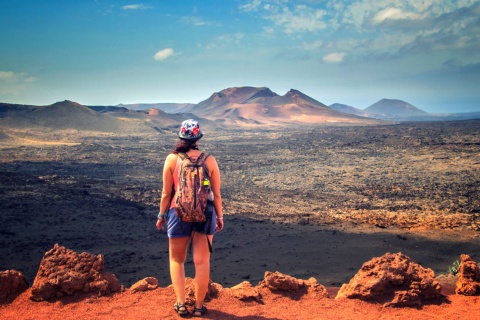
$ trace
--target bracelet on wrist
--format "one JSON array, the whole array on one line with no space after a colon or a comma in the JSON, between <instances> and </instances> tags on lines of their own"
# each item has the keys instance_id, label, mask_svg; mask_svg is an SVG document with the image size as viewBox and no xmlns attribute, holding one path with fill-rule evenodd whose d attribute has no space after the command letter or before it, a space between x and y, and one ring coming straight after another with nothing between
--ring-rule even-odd
<instances>
[{"instance_id":1,"label":"bracelet on wrist","mask_svg":"<svg viewBox=\"0 0 480 320\"><path fill-rule=\"evenodd\" d=\"M166 215L166 213L163 213L163 215L160 211L157 216L158 221L159 220L161 220L165 219Z\"/></svg>"}]
</instances>

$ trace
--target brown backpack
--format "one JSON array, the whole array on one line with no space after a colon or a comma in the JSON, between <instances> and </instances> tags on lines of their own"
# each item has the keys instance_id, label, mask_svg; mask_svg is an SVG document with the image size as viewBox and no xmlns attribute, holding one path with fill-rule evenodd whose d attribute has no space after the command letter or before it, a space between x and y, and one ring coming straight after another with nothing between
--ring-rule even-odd
<instances>
[{"instance_id":1,"label":"brown backpack","mask_svg":"<svg viewBox=\"0 0 480 320\"><path fill-rule=\"evenodd\" d=\"M175 194L175 213L182 221L189 222L202 222L206 221L205 212L207 205L207 201L211 191L208 168L205 163L206 158L210 155L202 152L194 162L186 153L179 153L178 155L182 161L179 171L177 188Z\"/></svg>"}]
</instances>

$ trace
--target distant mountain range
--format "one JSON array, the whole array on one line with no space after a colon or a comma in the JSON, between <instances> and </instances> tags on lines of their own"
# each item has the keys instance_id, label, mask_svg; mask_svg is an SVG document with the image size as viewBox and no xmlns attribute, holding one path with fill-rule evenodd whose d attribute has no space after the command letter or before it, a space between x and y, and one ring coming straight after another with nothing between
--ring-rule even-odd
<instances>
[{"instance_id":1,"label":"distant mountain range","mask_svg":"<svg viewBox=\"0 0 480 320\"><path fill-rule=\"evenodd\" d=\"M167 113L180 113L187 112L196 104L186 103L154 103L150 104L146 103L140 103L136 104L120 104L116 107L123 107L132 110L138 111L152 109L156 109L161 110Z\"/></svg>"},{"instance_id":2,"label":"distant mountain range","mask_svg":"<svg viewBox=\"0 0 480 320\"><path fill-rule=\"evenodd\" d=\"M182 103L130 104L111 106L86 106L67 100L46 106L23 105L0 103L0 128L21 130L26 129L73 130L112 133L137 133L157 131L161 132L175 130L181 120L192 117L200 118L203 126L219 127L224 126L267 126L348 124L361 125L384 124L393 121L434 121L480 119L480 113L430 114L402 100L383 99L363 110L354 107L336 103L328 106L296 90L292 89L282 96L277 94L266 87L233 87L214 93L208 98L197 104Z\"/></svg>"},{"instance_id":3,"label":"distant mountain range","mask_svg":"<svg viewBox=\"0 0 480 320\"><path fill-rule=\"evenodd\" d=\"M337 103L330 105L330 108L343 112L360 116L379 119L395 121L440 121L459 120L480 119L480 112L462 113L428 113L402 100L390 99L383 99L362 110L346 105Z\"/></svg>"}]
</instances>

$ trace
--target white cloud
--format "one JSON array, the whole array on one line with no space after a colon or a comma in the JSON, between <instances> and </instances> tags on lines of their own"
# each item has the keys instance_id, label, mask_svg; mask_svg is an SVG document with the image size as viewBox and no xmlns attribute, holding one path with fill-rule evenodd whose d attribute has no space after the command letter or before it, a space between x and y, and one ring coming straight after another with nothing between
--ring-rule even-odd
<instances>
[{"instance_id":1,"label":"white cloud","mask_svg":"<svg viewBox=\"0 0 480 320\"><path fill-rule=\"evenodd\" d=\"M130 4L132 5L127 5L120 7L124 10L139 10L148 9L152 7L142 4Z\"/></svg>"},{"instance_id":2,"label":"white cloud","mask_svg":"<svg viewBox=\"0 0 480 320\"><path fill-rule=\"evenodd\" d=\"M155 53L157 54L154 55L154 59L158 61L164 60L173 55L174 54L174 50L171 48L168 48L161 50Z\"/></svg>"},{"instance_id":3,"label":"white cloud","mask_svg":"<svg viewBox=\"0 0 480 320\"><path fill-rule=\"evenodd\" d=\"M417 20L422 18L422 15L418 14L419 13L409 12L401 9L395 8L387 8L383 10L382 10L375 14L375 15L372 20L373 24L379 24L387 20Z\"/></svg>"},{"instance_id":4,"label":"white cloud","mask_svg":"<svg viewBox=\"0 0 480 320\"><path fill-rule=\"evenodd\" d=\"M346 54L344 53L336 52L325 55L322 59L322 60L328 63L338 63L343 62L344 59Z\"/></svg>"}]
</instances>

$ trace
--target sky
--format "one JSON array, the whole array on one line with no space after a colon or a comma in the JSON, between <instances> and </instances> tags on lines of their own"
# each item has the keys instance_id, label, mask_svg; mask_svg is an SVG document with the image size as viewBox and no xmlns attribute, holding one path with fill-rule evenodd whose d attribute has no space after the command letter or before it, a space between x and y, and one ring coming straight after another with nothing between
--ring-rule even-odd
<instances>
[{"instance_id":1,"label":"sky","mask_svg":"<svg viewBox=\"0 0 480 320\"><path fill-rule=\"evenodd\" d=\"M403 100L427 112L480 112L480 0L346 0L216 0L204 1L182 0L0 0L0 102L39 105L46 105L67 99L86 105L111 105L137 103L197 103L226 88L244 86L267 87L281 96L294 88L327 105L340 103L363 109L384 98Z\"/></svg>"}]
</instances>

